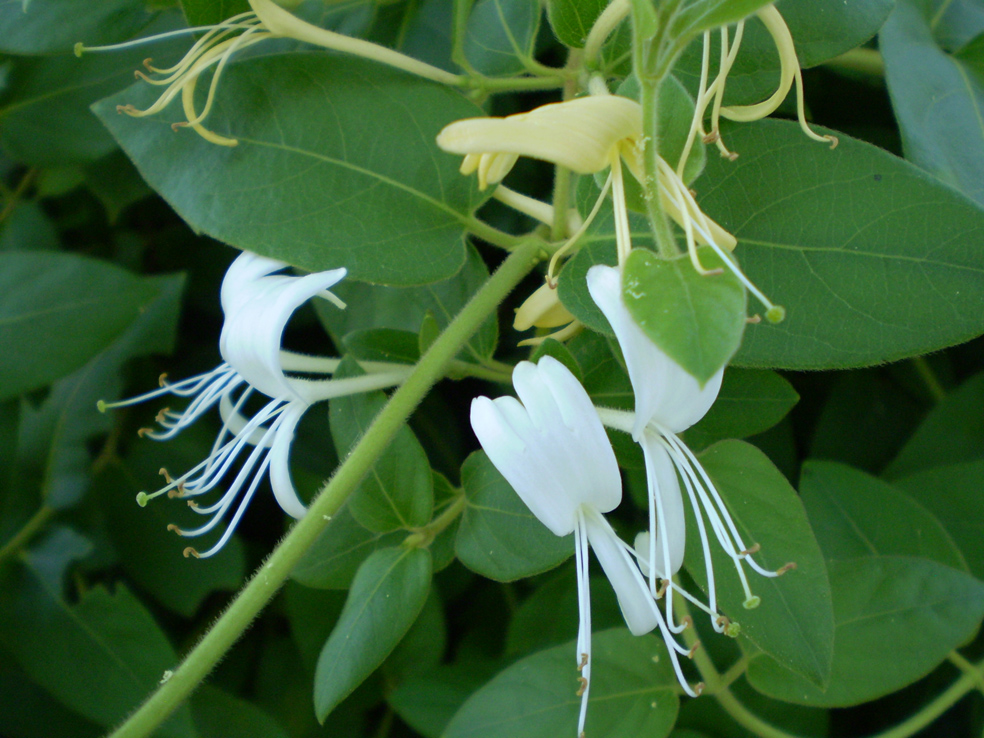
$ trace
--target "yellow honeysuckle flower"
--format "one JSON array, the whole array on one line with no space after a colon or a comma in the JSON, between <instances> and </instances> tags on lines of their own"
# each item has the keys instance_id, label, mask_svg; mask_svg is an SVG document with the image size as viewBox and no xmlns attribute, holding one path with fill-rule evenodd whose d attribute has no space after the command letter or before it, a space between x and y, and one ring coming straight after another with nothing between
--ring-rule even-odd
<instances>
[{"instance_id":1,"label":"yellow honeysuckle flower","mask_svg":"<svg viewBox=\"0 0 984 738\"><path fill-rule=\"evenodd\" d=\"M631 247L622 165L623 161L637 179L643 182L642 143L642 109L637 101L615 95L599 94L541 106L531 111L502 118L486 117L461 120L447 125L437 137L437 144L446 151L464 156L460 171L466 175L477 172L481 190L499 182L508 174L520 155L540 159L568 168L579 174L592 174L611 168L611 176L602 193L602 199L611 186L615 207L616 242L620 263L626 258ZM699 271L704 272L696 257L697 244L711 244L729 251L737 244L735 238L703 213L673 169L660 159L659 180L661 202L666 212L684 229L691 257ZM586 230L598 209L599 200L592 213L563 247L555 253L548 275L550 281L557 258L568 250Z\"/></svg>"},{"instance_id":2,"label":"yellow honeysuckle flower","mask_svg":"<svg viewBox=\"0 0 984 738\"><path fill-rule=\"evenodd\" d=\"M748 122L764 118L777 110L795 83L797 99L797 115L800 126L806 135L816 141L829 143L833 149L839 140L831 135L820 135L813 132L805 118L802 74L792 36L783 18L773 4L757 10L756 14L772 37L780 58L780 82L775 92L765 100L752 105L722 106L727 78L738 52L744 32L744 20L736 25L734 36L730 41L728 27L720 27L720 58L718 74L712 83L708 85L710 54L710 31L703 34L703 52L701 77L695 112L688 141L676 169L677 173L682 175L690 151L698 132L705 143L715 143L723 156L733 160L737 155L727 149L719 134L719 121L721 117L738 122ZM711 132L704 131L703 122L708 105L711 105Z\"/></svg>"},{"instance_id":3,"label":"yellow honeysuckle flower","mask_svg":"<svg viewBox=\"0 0 984 738\"><path fill-rule=\"evenodd\" d=\"M520 342L519 346L538 345L549 338L561 341L567 340L581 330L583 324L575 318L559 300L556 285L545 283L532 293L516 311L513 328L518 331L525 331L534 327L547 329L556 328L561 329L550 334L527 339Z\"/></svg>"}]
</instances>

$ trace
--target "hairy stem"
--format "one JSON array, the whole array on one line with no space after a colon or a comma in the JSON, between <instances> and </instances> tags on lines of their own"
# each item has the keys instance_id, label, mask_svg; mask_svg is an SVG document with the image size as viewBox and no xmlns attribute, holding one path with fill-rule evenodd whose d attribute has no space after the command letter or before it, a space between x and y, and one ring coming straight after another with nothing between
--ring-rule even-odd
<instances>
[{"instance_id":1,"label":"hairy stem","mask_svg":"<svg viewBox=\"0 0 984 738\"><path fill-rule=\"evenodd\" d=\"M657 250L664 259L671 259L681 255L670 227L669 222L661 201L658 182L659 160L658 150L660 130L658 97L660 84L657 80L640 79L641 94L641 103L643 110L644 152L644 167L645 175L642 183L648 216L652 229Z\"/></svg>"},{"instance_id":2,"label":"hairy stem","mask_svg":"<svg viewBox=\"0 0 984 738\"><path fill-rule=\"evenodd\" d=\"M393 395L352 452L312 503L306 516L293 527L223 614L174 672L126 722L112 734L112 738L143 738L150 735L196 688L281 587L298 561L324 529L433 385L443 377L451 361L483 322L515 286L536 265L539 246L534 242L527 242L516 249L473 297L427 351L406 381Z\"/></svg>"}]
</instances>

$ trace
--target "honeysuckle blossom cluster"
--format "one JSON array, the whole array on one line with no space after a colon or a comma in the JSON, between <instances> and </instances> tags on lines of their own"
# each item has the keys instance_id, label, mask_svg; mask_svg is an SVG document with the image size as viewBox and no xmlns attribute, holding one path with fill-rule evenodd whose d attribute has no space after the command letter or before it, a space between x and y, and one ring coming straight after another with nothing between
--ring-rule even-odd
<instances>
[{"instance_id":1,"label":"honeysuckle blossom cluster","mask_svg":"<svg viewBox=\"0 0 984 738\"><path fill-rule=\"evenodd\" d=\"M225 318L218 347L224 362L211 371L172 384L162 375L159 389L118 403L100 403L100 410L131 405L167 395L193 398L181 412L165 408L156 417L161 430L143 429L140 435L157 440L169 440L217 405L223 423L207 458L176 478L162 468L167 484L153 493L140 492L136 499L141 506L161 495L185 499L194 511L209 518L202 526L191 529L168 526L179 535L192 537L206 534L224 520L230 519L217 542L202 553L188 546L184 554L202 558L212 556L228 541L265 475L269 477L274 496L283 511L297 519L307 512L293 485L289 469L289 453L297 424L311 405L330 398L398 385L409 373L408 369L389 365L366 366L378 370L364 376L341 379L314 380L287 372L319 375L332 374L340 360L286 352L280 348L285 327L294 311L310 298L319 297L345 307L329 290L347 275L344 268L297 276L279 274L288 264L244 251L228 268L221 289L221 303ZM247 456L217 501L204 505L197 500L224 482L243 453ZM244 413L248 401L256 395L267 398L263 406L249 417Z\"/></svg>"}]
</instances>

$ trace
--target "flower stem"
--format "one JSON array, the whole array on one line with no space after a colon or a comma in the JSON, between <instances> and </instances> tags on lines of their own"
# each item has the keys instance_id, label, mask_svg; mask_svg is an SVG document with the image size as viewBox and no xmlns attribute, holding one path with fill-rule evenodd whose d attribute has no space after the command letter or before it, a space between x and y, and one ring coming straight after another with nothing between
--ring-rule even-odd
<instances>
[{"instance_id":1,"label":"flower stem","mask_svg":"<svg viewBox=\"0 0 984 738\"><path fill-rule=\"evenodd\" d=\"M32 517L21 527L19 531L0 548L0 565L2 565L6 560L15 555L37 534L54 515L55 510L47 505L42 505Z\"/></svg>"},{"instance_id":2,"label":"flower stem","mask_svg":"<svg viewBox=\"0 0 984 738\"><path fill-rule=\"evenodd\" d=\"M928 391L934 402L939 402L946 397L946 392L939 380L924 356L917 356L911 360L916 371L926 385Z\"/></svg>"},{"instance_id":3,"label":"flower stem","mask_svg":"<svg viewBox=\"0 0 984 738\"><path fill-rule=\"evenodd\" d=\"M660 84L659 80L640 78L641 102L643 113L644 151L643 155L645 179L642 183L647 212L658 253L665 259L672 259L680 255L680 253L661 202L658 183L659 159L658 149L660 132L658 99Z\"/></svg>"},{"instance_id":4,"label":"flower stem","mask_svg":"<svg viewBox=\"0 0 984 738\"><path fill-rule=\"evenodd\" d=\"M402 386L397 390L366 432L362 439L314 500L306 516L295 525L232 602L226 611L173 673L131 717L112 734L112 738L144 738L153 732L203 680L281 587L296 564L357 486L431 387L442 378L451 361L488 316L494 312L502 300L536 264L540 247L536 242L529 241L516 248L434 342Z\"/></svg>"}]
</instances>

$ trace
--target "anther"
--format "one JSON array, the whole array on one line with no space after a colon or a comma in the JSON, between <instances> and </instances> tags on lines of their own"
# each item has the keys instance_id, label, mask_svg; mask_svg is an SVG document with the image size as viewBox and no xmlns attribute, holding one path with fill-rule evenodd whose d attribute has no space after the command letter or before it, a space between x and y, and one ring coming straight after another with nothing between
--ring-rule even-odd
<instances>
[{"instance_id":1,"label":"anther","mask_svg":"<svg viewBox=\"0 0 984 738\"><path fill-rule=\"evenodd\" d=\"M159 387L163 388L167 386L166 380L169 373L165 372L159 375Z\"/></svg>"},{"instance_id":2,"label":"anther","mask_svg":"<svg viewBox=\"0 0 984 738\"><path fill-rule=\"evenodd\" d=\"M690 615L685 615L681 620L681 624L686 628L693 626L693 621Z\"/></svg>"},{"instance_id":3,"label":"anther","mask_svg":"<svg viewBox=\"0 0 984 738\"><path fill-rule=\"evenodd\" d=\"M576 697L581 697L584 693L588 686L588 680L583 677L579 677L578 680L580 686L576 693Z\"/></svg>"},{"instance_id":4,"label":"anther","mask_svg":"<svg viewBox=\"0 0 984 738\"><path fill-rule=\"evenodd\" d=\"M193 509L198 509L198 507L197 503L193 500L188 500L187 503L188 506Z\"/></svg>"},{"instance_id":5,"label":"anther","mask_svg":"<svg viewBox=\"0 0 984 738\"><path fill-rule=\"evenodd\" d=\"M759 543L756 543L745 550L739 552L739 556L744 557L758 552L762 549Z\"/></svg>"},{"instance_id":6,"label":"anther","mask_svg":"<svg viewBox=\"0 0 984 738\"><path fill-rule=\"evenodd\" d=\"M721 629L722 631L727 629L727 628L731 623L730 619L726 616L720 614L715 621L716 627Z\"/></svg>"},{"instance_id":7,"label":"anther","mask_svg":"<svg viewBox=\"0 0 984 738\"><path fill-rule=\"evenodd\" d=\"M832 150L836 148L840 140L835 136L829 134L822 137L830 141L830 149Z\"/></svg>"},{"instance_id":8,"label":"anther","mask_svg":"<svg viewBox=\"0 0 984 738\"><path fill-rule=\"evenodd\" d=\"M776 575L780 576L788 571L798 569L796 562L788 562L776 571Z\"/></svg>"},{"instance_id":9,"label":"anther","mask_svg":"<svg viewBox=\"0 0 984 738\"><path fill-rule=\"evenodd\" d=\"M153 428L149 428L143 427L145 428L139 428L137 432L138 436L142 438L146 435L153 432L154 430Z\"/></svg>"},{"instance_id":10,"label":"anther","mask_svg":"<svg viewBox=\"0 0 984 738\"><path fill-rule=\"evenodd\" d=\"M171 489L167 491L167 496L169 499L173 499L181 497L181 491L177 489Z\"/></svg>"},{"instance_id":11,"label":"anther","mask_svg":"<svg viewBox=\"0 0 984 738\"><path fill-rule=\"evenodd\" d=\"M686 656L690 659L692 659L694 655L701 645L701 643L698 639L693 645Z\"/></svg>"},{"instance_id":12,"label":"anther","mask_svg":"<svg viewBox=\"0 0 984 738\"><path fill-rule=\"evenodd\" d=\"M661 599L665 594L669 586L670 581L666 579L662 579L660 582L660 586L655 595L655 599Z\"/></svg>"},{"instance_id":13,"label":"anther","mask_svg":"<svg viewBox=\"0 0 984 738\"><path fill-rule=\"evenodd\" d=\"M746 318L746 323L755 325L761 323L761 317L759 314L755 314Z\"/></svg>"},{"instance_id":14,"label":"anther","mask_svg":"<svg viewBox=\"0 0 984 738\"><path fill-rule=\"evenodd\" d=\"M695 694L695 696L699 696L703 693L705 686L704 682L699 682L693 686L693 690Z\"/></svg>"},{"instance_id":15,"label":"anther","mask_svg":"<svg viewBox=\"0 0 984 738\"><path fill-rule=\"evenodd\" d=\"M711 144L716 142L720 138L720 134L718 130L714 130L709 133L703 136L702 139L703 143L707 144Z\"/></svg>"},{"instance_id":16,"label":"anther","mask_svg":"<svg viewBox=\"0 0 984 738\"><path fill-rule=\"evenodd\" d=\"M159 470L159 475L164 477L167 484L171 484L173 481L166 468L162 467Z\"/></svg>"},{"instance_id":17,"label":"anther","mask_svg":"<svg viewBox=\"0 0 984 738\"><path fill-rule=\"evenodd\" d=\"M160 424L164 423L166 419L166 414L170 411L170 407L163 407L158 413L155 417L155 421Z\"/></svg>"},{"instance_id":18,"label":"anther","mask_svg":"<svg viewBox=\"0 0 984 738\"><path fill-rule=\"evenodd\" d=\"M588 663L588 653L582 653L580 662L577 668L580 672Z\"/></svg>"},{"instance_id":19,"label":"anther","mask_svg":"<svg viewBox=\"0 0 984 738\"><path fill-rule=\"evenodd\" d=\"M190 556L197 558L195 559L201 558L200 554L192 547L186 547L183 551L183 555L186 559Z\"/></svg>"}]
</instances>

